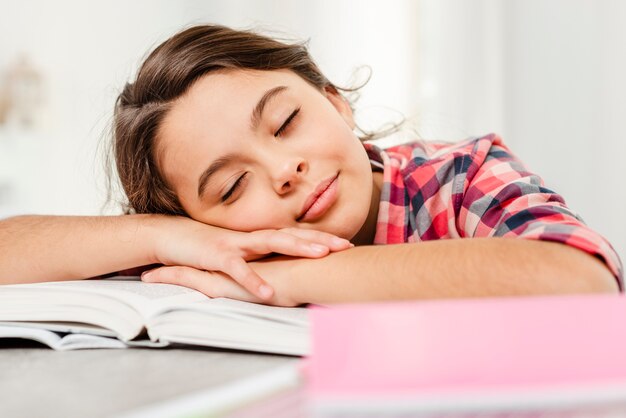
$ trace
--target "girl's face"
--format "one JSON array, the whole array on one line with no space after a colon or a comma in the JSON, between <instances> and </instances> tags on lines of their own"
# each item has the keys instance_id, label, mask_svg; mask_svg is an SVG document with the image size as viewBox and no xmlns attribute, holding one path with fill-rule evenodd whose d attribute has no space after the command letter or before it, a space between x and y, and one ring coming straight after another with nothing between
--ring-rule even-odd
<instances>
[{"instance_id":1,"label":"girl's face","mask_svg":"<svg viewBox=\"0 0 626 418\"><path fill-rule=\"evenodd\" d=\"M373 177L367 154L353 131L354 123L349 104L336 93L318 90L289 70L267 71L238 70L210 74L199 79L186 94L174 102L158 132L157 157L166 179L177 194L183 207L192 218L205 223L238 231L247 231L292 227L325 231L351 240L363 226L372 206Z\"/></svg>"}]
</instances>

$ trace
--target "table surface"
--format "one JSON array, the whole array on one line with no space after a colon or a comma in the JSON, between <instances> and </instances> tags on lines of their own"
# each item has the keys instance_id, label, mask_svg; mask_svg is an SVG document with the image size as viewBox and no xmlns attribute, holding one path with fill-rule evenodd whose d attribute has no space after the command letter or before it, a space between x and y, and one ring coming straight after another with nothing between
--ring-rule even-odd
<instances>
[{"instance_id":1,"label":"table surface","mask_svg":"<svg viewBox=\"0 0 626 418\"><path fill-rule=\"evenodd\" d=\"M20 418L25 417L67 418L80 417L116 417L127 414L154 418L153 414L142 412L165 403L180 405L180 400L198 394L204 395L213 389L219 389L250 378L290 366L295 366L302 360L294 357L187 346L183 348L92 349L59 352L29 341L0 339L0 417ZM312 417L300 390L296 388L283 394L242 406L226 416L241 418L260 417ZM600 407L596 410L545 411L517 414L503 414L508 417L539 418L622 418L626 416L626 404L616 407ZM463 418L502 418L502 413L458 413L444 416ZM390 414L385 416L407 416Z\"/></svg>"},{"instance_id":2,"label":"table surface","mask_svg":"<svg viewBox=\"0 0 626 418\"><path fill-rule=\"evenodd\" d=\"M0 417L29 417L44 416L48 418L96 417L110 417L192 393L220 387L285 365L295 365L301 359L293 357L193 347L152 349L145 348L80 350L59 352L25 340L0 340Z\"/></svg>"}]
</instances>

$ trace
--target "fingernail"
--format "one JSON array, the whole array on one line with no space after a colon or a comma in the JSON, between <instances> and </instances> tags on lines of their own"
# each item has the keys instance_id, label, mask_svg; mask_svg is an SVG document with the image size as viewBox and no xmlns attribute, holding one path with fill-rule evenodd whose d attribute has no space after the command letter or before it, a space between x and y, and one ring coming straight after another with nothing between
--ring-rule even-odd
<instances>
[{"instance_id":1,"label":"fingernail","mask_svg":"<svg viewBox=\"0 0 626 418\"><path fill-rule=\"evenodd\" d=\"M332 240L334 245L341 246L345 246L345 245L350 243L349 241L343 238L335 237Z\"/></svg>"},{"instance_id":2,"label":"fingernail","mask_svg":"<svg viewBox=\"0 0 626 418\"><path fill-rule=\"evenodd\" d=\"M269 299L273 294L273 289L270 287L266 285L261 285L259 288L259 292L260 296L264 299Z\"/></svg>"},{"instance_id":3,"label":"fingernail","mask_svg":"<svg viewBox=\"0 0 626 418\"><path fill-rule=\"evenodd\" d=\"M151 270L148 270L141 273L141 277L142 281L144 279L148 279L151 275Z\"/></svg>"},{"instance_id":4,"label":"fingernail","mask_svg":"<svg viewBox=\"0 0 626 418\"><path fill-rule=\"evenodd\" d=\"M319 244L310 244L310 246L311 250L319 254L325 253L328 249L327 247Z\"/></svg>"}]
</instances>

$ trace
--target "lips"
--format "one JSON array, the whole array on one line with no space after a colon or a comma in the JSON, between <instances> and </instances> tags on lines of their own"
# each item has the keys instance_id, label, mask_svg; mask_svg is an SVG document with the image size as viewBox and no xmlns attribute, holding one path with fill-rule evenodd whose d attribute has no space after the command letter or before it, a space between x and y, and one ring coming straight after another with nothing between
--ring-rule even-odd
<instances>
[{"instance_id":1,"label":"lips","mask_svg":"<svg viewBox=\"0 0 626 418\"><path fill-rule=\"evenodd\" d=\"M322 216L333 205L337 198L338 174L337 174L321 182L307 198L297 219L297 221L312 221Z\"/></svg>"}]
</instances>

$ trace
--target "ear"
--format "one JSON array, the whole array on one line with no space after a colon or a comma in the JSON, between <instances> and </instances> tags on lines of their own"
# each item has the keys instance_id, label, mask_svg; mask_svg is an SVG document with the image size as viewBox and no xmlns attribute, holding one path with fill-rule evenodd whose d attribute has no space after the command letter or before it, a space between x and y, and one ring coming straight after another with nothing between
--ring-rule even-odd
<instances>
[{"instance_id":1,"label":"ear","mask_svg":"<svg viewBox=\"0 0 626 418\"><path fill-rule=\"evenodd\" d=\"M355 128L355 124L352 110L347 100L334 88L330 86L325 87L323 92L325 96L343 118L352 130Z\"/></svg>"}]
</instances>

